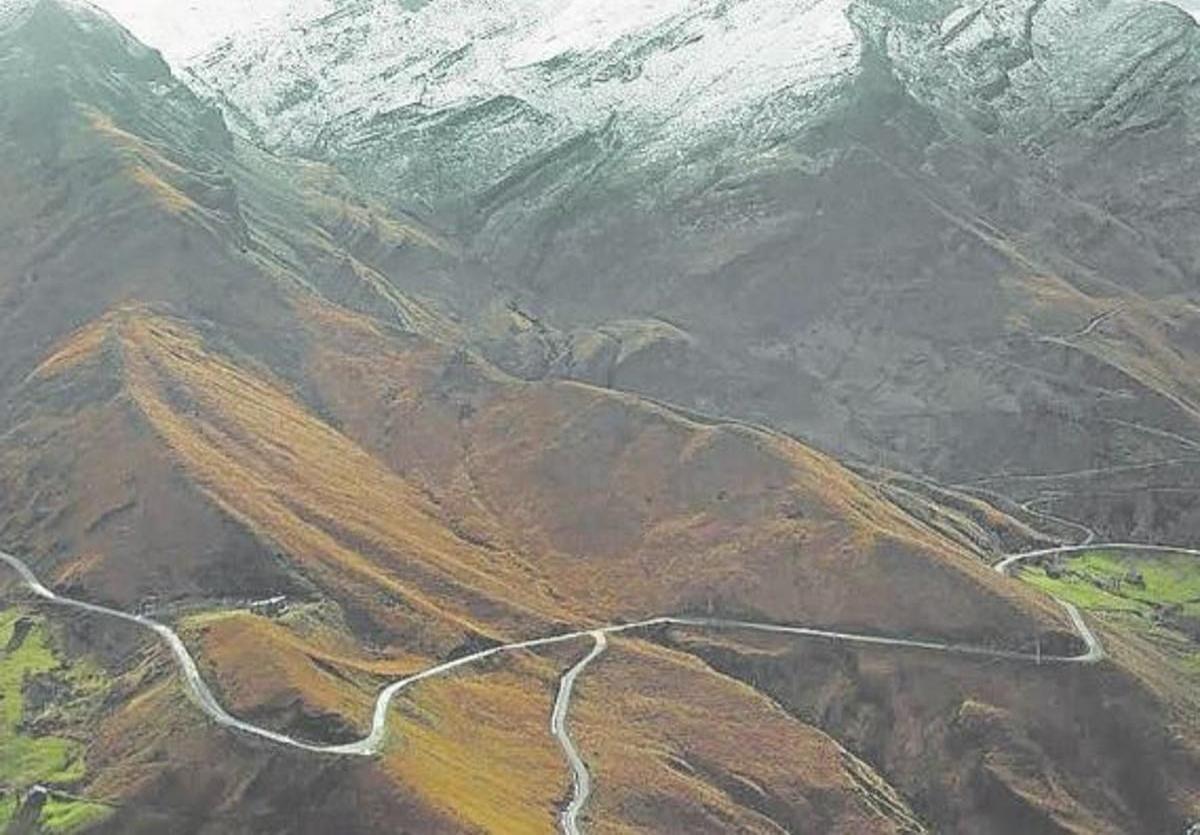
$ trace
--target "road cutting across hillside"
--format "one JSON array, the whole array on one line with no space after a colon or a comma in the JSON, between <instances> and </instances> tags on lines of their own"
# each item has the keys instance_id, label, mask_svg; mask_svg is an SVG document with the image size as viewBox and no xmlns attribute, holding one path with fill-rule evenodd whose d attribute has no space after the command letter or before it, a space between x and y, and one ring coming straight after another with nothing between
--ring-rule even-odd
<instances>
[{"instance_id":1,"label":"road cutting across hillside","mask_svg":"<svg viewBox=\"0 0 1200 835\"><path fill-rule=\"evenodd\" d=\"M662 616L635 622L562 633L556 635L499 645L460 657L399 680L384 688L377 697L370 734L358 741L334 745L321 745L301 740L235 718L222 707L203 680L193 657L174 630L154 619L58 595L43 585L23 561L0 551L0 559L16 571L26 586L37 596L53 604L125 621L157 633L168 646L183 672L186 689L204 713L220 726L306 751L337 755L372 756L381 752L386 736L388 710L398 693L418 683L504 653L533 649L600 635L609 635L669 626L763 632L862 645L905 648L987 658L1050 663L1091 663L1104 656L1102 647L1088 629L1079 629L1083 619L1073 605L1060 600L1085 644L1085 652L1075 656L1049 656L998 648L747 621L681 616ZM1064 549L1052 549L1008 557L996 570L1001 570L1019 559L1030 559L1059 551L1076 550L1077 546Z\"/></svg>"},{"instance_id":2,"label":"road cutting across hillside","mask_svg":"<svg viewBox=\"0 0 1200 835\"><path fill-rule=\"evenodd\" d=\"M1098 550L1147 552L1156 553L1174 553L1200 557L1200 549L1172 546L1131 543L1084 543L1076 545L1051 547L1007 556L993 566L998 573L1009 574L1012 567L1024 562L1061 554L1080 553Z\"/></svg>"},{"instance_id":3,"label":"road cutting across hillside","mask_svg":"<svg viewBox=\"0 0 1200 835\"><path fill-rule=\"evenodd\" d=\"M608 637L602 630L591 633L595 643L593 649L562 677L551 717L550 731L557 739L567 759L572 772L573 795L567 806L560 815L560 823L564 835L580 835L577 819L591 794L590 775L566 728L566 719L575 682L586 667L606 650Z\"/></svg>"},{"instance_id":4,"label":"road cutting across hillside","mask_svg":"<svg viewBox=\"0 0 1200 835\"><path fill-rule=\"evenodd\" d=\"M1104 649L1075 606L1059 599L1085 649L1077 655L1047 655L973 645L838 631L808 627L706 617L664 616L499 645L445 662L399 680L382 689L376 700L370 734L355 742L322 746L237 719L222 707L200 675L197 663L173 628L149 618L59 595L44 585L21 559L0 551L0 562L7 564L34 595L51 604L123 621L154 632L167 645L179 666L188 695L215 724L243 734L304 751L327 755L369 757L380 753L386 741L388 712L397 694L411 686L504 653L522 651L589 638L595 642L592 651L563 675L549 725L564 751L573 775L573 797L559 819L565 835L578 835L578 817L590 796L591 785L589 773L567 730L566 721L576 681L588 665L607 649L608 636L669 626L769 633L865 646L900 648L985 658L1049 664L1092 664L1104 658ZM1099 549L1171 552L1200 556L1200 550L1133 543L1108 543L1054 547L1007 556L993 566L998 573L1007 574L1019 563L1057 554Z\"/></svg>"}]
</instances>

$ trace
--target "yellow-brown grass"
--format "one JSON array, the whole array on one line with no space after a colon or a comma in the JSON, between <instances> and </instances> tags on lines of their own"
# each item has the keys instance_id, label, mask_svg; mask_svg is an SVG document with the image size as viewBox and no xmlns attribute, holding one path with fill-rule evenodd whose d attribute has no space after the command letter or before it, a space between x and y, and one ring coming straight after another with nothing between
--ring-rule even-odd
<instances>
[{"instance_id":1,"label":"yellow-brown grass","mask_svg":"<svg viewBox=\"0 0 1200 835\"><path fill-rule=\"evenodd\" d=\"M694 658L641 642L620 640L590 668L579 686L570 724L598 783L588 816L590 832L611 833L658 831L777 833L782 830L839 833L888 833L901 831L896 821L904 815L883 814L865 793L861 775L872 773L827 735L796 720L750 687L714 673ZM886 783L873 774L870 789L903 807Z\"/></svg>"},{"instance_id":2,"label":"yellow-brown grass","mask_svg":"<svg viewBox=\"0 0 1200 835\"><path fill-rule=\"evenodd\" d=\"M1153 299L1116 292L1101 296L1090 296L1057 276L1025 280L1018 287L1034 301L1033 318L1026 323L1044 332L1070 337L1082 330L1090 318L1108 313L1112 314L1103 327L1072 338L1071 343L1079 350L1123 372L1136 381L1175 404L1194 421L1200 420L1200 389L1195 371L1200 365L1200 355L1188 348L1174 336L1178 331L1195 327L1200 320L1200 309L1191 300L1180 297Z\"/></svg>"},{"instance_id":3,"label":"yellow-brown grass","mask_svg":"<svg viewBox=\"0 0 1200 835\"><path fill-rule=\"evenodd\" d=\"M318 571L330 586L357 587L356 598L387 616L391 612L372 603L370 595L378 590L391 591L426 622L446 622L458 628L488 630L493 626L475 614L477 600L496 608L497 614L536 619L538 606L550 606L513 576L503 557L470 545L441 524L429 500L378 462L347 437L315 417L275 384L245 371L206 350L198 338L168 320L133 313L123 318L118 328L128 371L128 388L139 409L193 477L232 516L276 542L291 557Z\"/></svg>"},{"instance_id":4,"label":"yellow-brown grass","mask_svg":"<svg viewBox=\"0 0 1200 835\"><path fill-rule=\"evenodd\" d=\"M1061 613L1035 595L1000 577L936 532L912 519L870 486L826 456L779 436L737 427L702 425L631 396L573 383L522 383L496 375L485 363L424 344L402 348L360 319L327 313L314 306L300 312L312 335L305 377L347 432L379 459L436 498L441 512L466 530L530 565L529 574L594 618L643 616L713 605L756 612L777 620L838 622L894 631L968 630L988 620L1014 625L1031 616L1063 624Z\"/></svg>"},{"instance_id":5,"label":"yellow-brown grass","mask_svg":"<svg viewBox=\"0 0 1200 835\"><path fill-rule=\"evenodd\" d=\"M383 763L386 770L437 807L461 820L467 829L491 832L554 833L556 803L566 795L569 776L561 753L549 731L549 719L558 666L531 656L515 656L484 667L420 684L407 695L391 724L396 737Z\"/></svg>"},{"instance_id":6,"label":"yellow-brown grass","mask_svg":"<svg viewBox=\"0 0 1200 835\"><path fill-rule=\"evenodd\" d=\"M158 207L176 215L191 214L199 217L203 212L202 208L182 191L172 180L188 176L185 170L142 139L120 128L108 115L94 109L85 108L84 115L95 135L105 140L117 155L130 181L148 195Z\"/></svg>"},{"instance_id":7,"label":"yellow-brown grass","mask_svg":"<svg viewBox=\"0 0 1200 835\"><path fill-rule=\"evenodd\" d=\"M34 376L52 376L68 372L87 360L95 358L102 349L110 333L109 321L105 318L81 327L63 341L47 358L42 361L34 372Z\"/></svg>"}]
</instances>

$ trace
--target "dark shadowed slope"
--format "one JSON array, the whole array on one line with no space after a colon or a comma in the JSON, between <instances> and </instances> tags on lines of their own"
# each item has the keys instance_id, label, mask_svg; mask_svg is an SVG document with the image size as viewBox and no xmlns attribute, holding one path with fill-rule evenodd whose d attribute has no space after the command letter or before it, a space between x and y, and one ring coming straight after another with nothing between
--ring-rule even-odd
<instances>
[{"instance_id":1,"label":"dark shadowed slope","mask_svg":"<svg viewBox=\"0 0 1200 835\"><path fill-rule=\"evenodd\" d=\"M450 231L506 285L491 304L486 291L461 301L473 341L505 368L526 378L569 377L660 397L706 412L756 418L862 460L963 480L1015 471L1049 473L1162 461L1182 452L1171 435L1196 440L1196 210L1198 31L1195 21L1169 5L1140 2L904 3L830 0L800 5L770 1L670 3L586 23L552 3L496 5L497 25L452 0L407 8L359 0L336 15L236 37L190 70L271 145L324 159L391 205L418 209ZM1162 491L1155 520L1129 497L1093 501L1103 484L1062 486L1093 519L1116 518L1112 532L1194 535L1194 498ZM315 75L300 53L329 56ZM1169 473L1159 487L1188 486Z\"/></svg>"}]
</instances>

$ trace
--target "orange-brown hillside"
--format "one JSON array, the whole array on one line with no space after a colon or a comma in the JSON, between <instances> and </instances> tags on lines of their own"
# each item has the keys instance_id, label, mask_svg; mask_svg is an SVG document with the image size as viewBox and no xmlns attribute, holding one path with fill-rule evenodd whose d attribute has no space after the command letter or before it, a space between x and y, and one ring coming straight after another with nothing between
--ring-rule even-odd
<instances>
[{"instance_id":1,"label":"orange-brown hillside","mask_svg":"<svg viewBox=\"0 0 1200 835\"><path fill-rule=\"evenodd\" d=\"M412 336L397 336L354 314L309 300L293 307L303 362L272 369L273 354L243 350L213 326L195 326L155 308L131 304L112 311L55 346L18 390L17 424L0 449L10 545L37 556L35 567L75 593L127 606L151 598L189 616L187 634L222 699L240 715L317 739L346 739L364 731L374 694L388 679L430 666L470 640L546 634L583 625L705 608L784 621L841 623L833 606L845 606L848 627L1001 638L996 623L1053 630L1054 615L906 517L835 463L794 443L744 429L700 425L629 397L576 385L530 385L513 381L464 354ZM400 744L378 769L349 768L347 778L407 787L434 818L495 830L508 815L550 826L567 777L546 726L553 685L574 645L548 663L506 659L499 667L530 670L507 684L483 670L421 687L403 701ZM609 787L597 805L617 828L645 826L645 816L614 798L640 795L647 779L681 804L704 803L716 780L764 785L783 776L745 763L741 777L725 776L720 744L706 751L711 773L681 776L676 762L697 756L688 743L705 723L736 723L758 711L755 691L703 673L688 657L624 643L619 663L644 682L666 676L707 701L657 714L663 750L646 758L624 753L607 765ZM770 809L731 790L705 823L791 819L875 821L887 832L895 822L862 799L856 765L817 731L777 715L805 789L770 788ZM183 769L240 744L193 718L161 721L174 689L162 650L150 650L157 673L130 686L140 694L113 714L95 757L104 791L187 795L158 781L117 779L138 749L116 729L140 725L137 737ZM281 624L221 612L252 596L283 590L292 595L296 612ZM896 595L904 571L927 577L931 594L965 601L938 620ZM627 698L614 683L604 697L614 718L592 732L621 740ZM464 806L486 740L495 788ZM237 768L272 770L251 745ZM850 604L885 592L888 606Z\"/></svg>"},{"instance_id":2,"label":"orange-brown hillside","mask_svg":"<svg viewBox=\"0 0 1200 835\"><path fill-rule=\"evenodd\" d=\"M137 307L124 308L83 329L44 362L28 384L39 395L49 391L90 386L106 398L79 411L95 410L99 420L119 409L129 435L171 462L171 478L203 496L209 508L273 551L272 564L298 572L359 617L394 636L403 623L410 640L435 639L440 623L455 633L546 622L555 607L537 583L528 583L529 566L465 540L441 522L433 502L298 402L268 370L252 363L250 372L206 347L201 337L181 323ZM109 578L108 563L130 559L113 551L89 563L94 576ZM125 452L119 443L95 451L120 465ZM87 445L77 437L49 440L49 449ZM100 530L104 521L97 515L83 531Z\"/></svg>"},{"instance_id":3,"label":"orange-brown hillside","mask_svg":"<svg viewBox=\"0 0 1200 835\"><path fill-rule=\"evenodd\" d=\"M291 362L263 348L284 335L265 333L248 350L212 324L194 324L160 309L132 304L112 311L56 345L16 393L18 422L0 449L10 541L36 556L37 568L78 593L130 605L150 595L172 604L219 695L237 714L316 739L344 739L363 733L374 695L387 680L424 668L479 639L538 635L618 619L688 611L1016 645L1064 628L1058 611L1031 590L999 576L828 458L784 437L745 427L702 423L624 395L579 385L517 383L474 357L307 298L290 304ZM885 778L861 760L874 745L911 745L931 732L928 764L944 782L962 773L953 735L938 731L954 702L906 706L904 725L821 716L768 666L761 681L732 635L733 655L620 640L581 684L576 722L599 783L593 811L599 831L653 831L657 807L693 819L697 830L814 827L826 831L906 831L921 817L892 786L914 792L909 761L884 748ZM522 820L549 830L568 778L546 725L557 675L583 648L573 644L541 658L515 656L414 688L397 703L394 746L378 764L311 762L215 731L191 711L164 721L176 689L161 649L154 649L96 743L96 787L123 795L193 801L195 793L166 777L121 777L148 747L170 763L165 775L197 770L218 779L210 759L219 757L243 780L272 785L323 778L337 785L335 806L371 786L377 805L355 820L373 827L403 804L433 831L505 831L501 821ZM891 676L918 661L965 702L1002 706L997 758L1028 748L1025 707L1004 669L900 655ZM293 595L293 612L277 623L228 611L247 596L280 590ZM836 649L813 684L869 687L849 650ZM1002 775L1004 785L1021 787L1024 808L1078 810L1035 781ZM1070 754L1039 749L1055 780L1074 786L1089 773ZM1116 671L1097 687L1130 693L1144 718L1154 700L1134 675ZM219 779L205 796L232 810L256 803ZM740 741L765 732L779 744L778 757L749 756ZM813 727L828 722L855 741L854 755ZM1048 679L1041 700L1060 698L1074 679ZM1066 733L1071 716L1053 714L1044 733ZM707 670L694 651L733 678ZM773 708L763 689L793 710Z\"/></svg>"},{"instance_id":4,"label":"orange-brown hillside","mask_svg":"<svg viewBox=\"0 0 1200 835\"><path fill-rule=\"evenodd\" d=\"M531 634L553 625L715 609L788 622L822 623L884 631L1001 640L1008 632L1031 632L1030 617L1059 618L1036 595L997 576L931 530L923 528L835 462L792 441L741 427L702 425L633 398L575 384L525 384L509 380L468 356L418 341L412 348L389 338L366 320L305 304L309 349L307 398L323 406L341 431L303 402L301 389L243 354L240 365L184 323L141 307L123 308L75 334L42 364L29 384L31 392L65 386L64 377L116 373L118 390L110 399L135 419L131 429L218 511L356 614L409 642L442 622L454 633Z\"/></svg>"},{"instance_id":5,"label":"orange-brown hillside","mask_svg":"<svg viewBox=\"0 0 1200 835\"><path fill-rule=\"evenodd\" d=\"M308 351L302 373L312 394L362 446L435 497L443 513L494 546L528 554L559 594L597 614L629 616L712 608L760 615L768 619L980 638L1029 630L1030 617L1058 620L1061 614L1018 585L1002 579L936 532L917 522L835 461L791 439L735 425L705 425L631 396L574 383L523 383L504 377L470 354L397 341L365 319L304 304Z\"/></svg>"}]
</instances>

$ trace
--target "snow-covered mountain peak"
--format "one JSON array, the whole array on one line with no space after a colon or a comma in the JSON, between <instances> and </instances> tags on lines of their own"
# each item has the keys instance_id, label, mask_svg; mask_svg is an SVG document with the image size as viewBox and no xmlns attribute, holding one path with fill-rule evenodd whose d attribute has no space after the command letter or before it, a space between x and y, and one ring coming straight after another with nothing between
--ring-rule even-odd
<instances>
[{"instance_id":1,"label":"snow-covered mountain peak","mask_svg":"<svg viewBox=\"0 0 1200 835\"><path fill-rule=\"evenodd\" d=\"M688 0L667 0L661 3L650 0L632 0L602 5L584 0L568 0L533 26L524 42L516 46L515 53L530 63L538 63L568 52L585 53L606 49L622 37L658 26L687 11Z\"/></svg>"},{"instance_id":2,"label":"snow-covered mountain peak","mask_svg":"<svg viewBox=\"0 0 1200 835\"><path fill-rule=\"evenodd\" d=\"M272 143L303 149L317 138L321 125L346 119L362 123L405 107L441 109L502 96L518 100L545 116L578 129L596 126L614 115L625 122L646 125L668 122L683 131L727 117L739 117L775 94L810 94L851 69L859 57L856 39L845 14L847 0L620 0L599 4L585 0L438 0L419 6L363 0L318 17L292 12L270 25L233 38L191 68L244 111Z\"/></svg>"},{"instance_id":3,"label":"snow-covered mountain peak","mask_svg":"<svg viewBox=\"0 0 1200 835\"><path fill-rule=\"evenodd\" d=\"M183 0L93 0L96 6L103 8L144 43L159 51L177 69L189 60L210 50L233 33L242 33L284 17L308 18L332 10L334 4L327 0Z\"/></svg>"}]
</instances>

